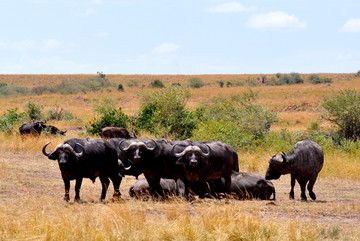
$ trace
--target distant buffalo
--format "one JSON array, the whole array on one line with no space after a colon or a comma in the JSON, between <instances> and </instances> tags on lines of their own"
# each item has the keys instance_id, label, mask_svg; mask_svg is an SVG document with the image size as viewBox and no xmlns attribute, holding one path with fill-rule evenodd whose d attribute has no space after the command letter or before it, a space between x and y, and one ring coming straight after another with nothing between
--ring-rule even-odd
<instances>
[{"instance_id":1,"label":"distant buffalo","mask_svg":"<svg viewBox=\"0 0 360 241\"><path fill-rule=\"evenodd\" d=\"M46 128L46 124L45 126L46 121L33 121L32 123L28 122L24 123L19 127L20 135L40 135L42 131Z\"/></svg>"},{"instance_id":2,"label":"distant buffalo","mask_svg":"<svg viewBox=\"0 0 360 241\"><path fill-rule=\"evenodd\" d=\"M316 200L316 196L313 191L313 187L316 181L318 174L321 170L323 166L324 160L324 154L322 148L315 142L306 140L296 143L294 147L287 155L282 152L280 157L275 155L269 160L269 166L265 176L265 178L269 180L274 179L278 179L281 175L286 174L291 174L291 190L289 196L290 199L294 199L294 191L295 181L296 179L301 188L301 199L306 202L307 198L305 192L306 185L308 182L307 188L309 192L310 197L314 200Z\"/></svg>"},{"instance_id":3,"label":"distant buffalo","mask_svg":"<svg viewBox=\"0 0 360 241\"><path fill-rule=\"evenodd\" d=\"M64 135L65 135L65 134L67 131L68 130L62 131L57 128L57 127L50 125L46 125L46 129L45 127L46 132L52 135L58 135L56 134Z\"/></svg>"},{"instance_id":4,"label":"distant buffalo","mask_svg":"<svg viewBox=\"0 0 360 241\"><path fill-rule=\"evenodd\" d=\"M118 127L106 127L104 128L103 128L101 133L101 137L105 139L116 138L123 138L125 139L136 138L136 136L135 132L130 133L129 131L124 128Z\"/></svg>"}]
</instances>

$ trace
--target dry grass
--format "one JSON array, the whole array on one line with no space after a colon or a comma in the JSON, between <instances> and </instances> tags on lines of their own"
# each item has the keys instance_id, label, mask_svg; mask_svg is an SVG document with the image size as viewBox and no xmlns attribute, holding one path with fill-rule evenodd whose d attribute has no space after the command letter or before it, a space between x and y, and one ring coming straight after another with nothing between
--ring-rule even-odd
<instances>
[{"instance_id":1,"label":"dry grass","mask_svg":"<svg viewBox=\"0 0 360 241\"><path fill-rule=\"evenodd\" d=\"M130 88L125 85L125 92L119 92L114 88L96 92L90 92L64 96L59 94L0 99L0 114L10 108L23 107L29 100L42 105L47 109L56 104L78 116L82 117L84 121L56 122L56 126L68 130L67 137L54 137L48 136L21 138L18 134L8 135L0 134L0 240L246 240L360 240L360 232L358 228L360 222L360 156L336 150L325 150L325 164L314 189L318 197L317 202L300 202L300 191L297 184L295 191L296 201L287 200L291 181L287 175L273 182L277 192L277 201L197 200L192 203L179 199L162 202L131 200L128 194L128 189L136 180L132 177L126 177L121 184L123 199L120 203L111 203L112 186L109 190L106 203L98 202L101 189L98 179L94 184L89 180L84 180L81 195L83 203L62 203L64 187L56 161L51 161L41 154L41 148L48 141L52 142L49 149L71 137L85 137L84 130L79 128L93 117L92 107L100 102L104 96L114 98L127 114L132 114L138 110L139 102L137 93L152 80L159 79L167 85L175 82L186 83L191 77L199 77L208 85L202 88L192 90L193 94L188 103L189 108L195 108L201 102L219 95L228 96L246 91L247 87L218 88L214 81L221 79L227 81L256 79L259 75L150 76L146 75L127 76L121 75L106 75L111 81L124 84L133 79L139 82L139 87ZM252 87L256 91L260 91L259 102L267 105L270 109L280 111L280 122L273 126L271 131L277 131L284 127L294 131L306 129L312 121L317 121L320 115L317 109L324 96L339 90L349 88L359 89L360 78L352 78L347 74L328 75L323 73L323 77L332 77L335 82L330 85L314 85L308 84L284 87L260 86ZM0 75L0 82L34 87L53 82L58 83L65 79L85 79L89 75ZM260 149L247 151L238 150L240 170L264 174L267 167L267 161L274 151ZM292 111L289 106L306 106L306 109ZM72 183L70 196L74 198L74 183Z\"/></svg>"}]
</instances>

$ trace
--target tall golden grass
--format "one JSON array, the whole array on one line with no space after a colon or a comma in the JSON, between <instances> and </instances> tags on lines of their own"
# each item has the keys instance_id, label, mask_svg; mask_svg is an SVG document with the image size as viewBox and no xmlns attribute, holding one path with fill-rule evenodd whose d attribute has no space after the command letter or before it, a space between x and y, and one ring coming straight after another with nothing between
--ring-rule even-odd
<instances>
[{"instance_id":1,"label":"tall golden grass","mask_svg":"<svg viewBox=\"0 0 360 241\"><path fill-rule=\"evenodd\" d=\"M0 240L328 240L332 239L347 240L360 240L360 232L358 228L360 222L360 152L350 153L337 149L325 149L325 163L314 189L318 197L317 202L299 202L300 191L297 184L295 191L296 201L287 200L290 187L289 175L273 181L276 188L277 201L241 201L229 199L219 200L197 200L191 203L179 198L167 201L140 201L131 199L128 194L129 187L136 181L134 177L125 177L120 188L124 198L118 203L111 202L112 187L110 185L105 203L98 202L101 186L98 180L94 184L89 180L84 180L81 192L82 203L74 203L74 185L72 181L70 193L71 199L70 203L63 203L64 188L57 162L48 159L40 153L43 145L50 141L49 150L70 137L85 137L84 129L78 129L94 117L93 107L105 97L112 97L127 114L134 114L139 108L138 93L147 88L151 80L159 79L167 85L178 82L185 86L189 78L200 77L208 85L199 89L192 89L192 94L186 106L194 110L201 102L220 95L227 96L244 93L249 88L245 86L221 88L214 82L221 79L225 81L244 80L251 79L256 81L260 75L207 75L195 76L173 75L106 75L111 81L124 84L125 92L119 92L114 86L101 91L67 95L53 94L37 96L15 97L0 100L0 115L8 109L18 107L21 111L29 100L44 106L44 111L56 104L83 119L69 122L61 121L51 123L62 129L69 129L66 137L59 136L21 137L18 133L8 134L0 133ZM354 78L349 74L320 74L324 77L332 77L335 83L315 85L308 84L289 86L256 86L251 88L259 93L258 101L275 111L279 111L280 122L273 126L271 131L280 131L283 127L293 132L306 129L312 121L318 121L320 116L318 108L323 98L335 91L350 88L359 89L360 78ZM254 150L239 150L239 166L241 171L264 174L268 165L267 160L279 150L258 148ZM33 87L51 83L59 83L65 79L86 79L90 75L0 75L0 82ZM132 79L140 82L138 87L127 87L126 83ZM296 110L288 109L289 106L306 106L308 109ZM328 123L321 122L322 128L328 128ZM145 138L152 137L144 133Z\"/></svg>"}]
</instances>

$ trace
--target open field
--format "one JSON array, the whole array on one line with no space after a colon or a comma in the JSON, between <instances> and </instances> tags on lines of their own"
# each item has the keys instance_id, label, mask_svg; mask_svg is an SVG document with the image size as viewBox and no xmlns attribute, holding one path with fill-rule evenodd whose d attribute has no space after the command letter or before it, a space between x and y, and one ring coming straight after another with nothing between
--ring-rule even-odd
<instances>
[{"instance_id":1,"label":"open field","mask_svg":"<svg viewBox=\"0 0 360 241\"><path fill-rule=\"evenodd\" d=\"M133 76L109 75L110 80L124 85L125 91L120 93L114 86L100 91L65 95L55 94L15 97L0 99L0 114L11 108L18 107L21 111L28 100L44 106L45 111L57 104L83 119L72 121L61 121L49 123L68 130L67 137L56 137L42 136L38 138L21 138L16 132L9 136L0 132L0 240L250 240L360 240L360 157L357 153L349 153L339 150L326 149L324 167L313 189L319 200L300 202L300 187L295 185L295 201L288 200L288 193L290 189L290 176L283 176L278 180L273 181L277 193L275 201L249 201L227 200L197 200L191 203L181 199L165 201L145 201L132 200L128 194L128 189L136 180L132 177L125 177L120 187L123 199L118 203L112 203L111 198L113 190L111 185L105 203L99 201L101 186L98 179L94 184L88 179L84 179L81 193L82 203L74 203L74 183L72 183L70 194L71 203L62 203L64 188L57 162L47 159L40 151L45 142L52 141L49 150L69 137L86 137L83 126L94 117L93 106L99 103L105 96L115 99L118 105L128 114L134 114L139 108L138 93L146 89L151 80L160 79L166 86L176 82L184 84L192 77L200 77L207 85L199 89L192 89L192 95L187 102L188 108L193 109L203 101L221 95L226 96L243 93L248 87L244 86L220 88L215 82L221 79L225 81L257 79L257 75L151 76L146 75ZM305 77L305 84L285 86L255 86L250 88L259 92L258 101L275 111L279 111L280 121L270 128L274 133L285 127L291 131L304 130L320 117L319 106L324 97L336 91L350 88L360 90L360 78L350 74L323 74L324 77L333 77L333 83L314 85L307 82ZM254 150L238 150L240 170L262 174L267 170L267 160L277 151L258 148ZM74 76L28 75L0 75L0 82L31 87L61 82L64 77L69 79L86 78L85 75ZM139 81L139 86L130 88L125 85L130 80ZM329 123L321 122L321 128L330 128Z\"/></svg>"}]
</instances>

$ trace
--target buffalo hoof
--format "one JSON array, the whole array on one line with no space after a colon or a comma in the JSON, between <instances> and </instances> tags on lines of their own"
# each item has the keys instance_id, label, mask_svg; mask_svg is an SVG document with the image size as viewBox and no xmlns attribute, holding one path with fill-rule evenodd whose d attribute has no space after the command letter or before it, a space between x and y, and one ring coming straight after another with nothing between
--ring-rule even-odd
<instances>
[{"instance_id":1,"label":"buffalo hoof","mask_svg":"<svg viewBox=\"0 0 360 241\"><path fill-rule=\"evenodd\" d=\"M118 194L114 194L112 200L114 202L119 202L121 199L121 195L119 192Z\"/></svg>"},{"instance_id":2,"label":"buffalo hoof","mask_svg":"<svg viewBox=\"0 0 360 241\"><path fill-rule=\"evenodd\" d=\"M65 195L63 201L64 202L69 202L70 200L70 199L69 195Z\"/></svg>"},{"instance_id":3,"label":"buffalo hoof","mask_svg":"<svg viewBox=\"0 0 360 241\"><path fill-rule=\"evenodd\" d=\"M310 191L309 196L310 196L312 200L316 200L316 196L315 193L311 192Z\"/></svg>"}]
</instances>

